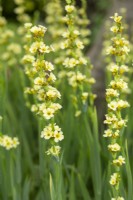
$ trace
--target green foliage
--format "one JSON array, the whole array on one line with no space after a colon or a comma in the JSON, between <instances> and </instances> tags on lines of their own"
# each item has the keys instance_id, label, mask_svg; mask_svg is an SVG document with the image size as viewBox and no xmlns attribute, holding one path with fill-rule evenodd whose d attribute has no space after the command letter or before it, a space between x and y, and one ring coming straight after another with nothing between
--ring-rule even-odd
<instances>
[{"instance_id":1,"label":"green foliage","mask_svg":"<svg viewBox=\"0 0 133 200\"><path fill-rule=\"evenodd\" d=\"M50 157L46 155L47 146L47 142L40 138L40 134L45 124L42 118L40 118L31 112L26 103L32 103L34 99L25 97L24 89L29 81L24 72L24 66L20 61L24 53L22 49L21 55L15 57L17 61L17 64L9 66L7 61L0 60L0 115L4 118L0 122L0 137L4 134L11 136L16 136L19 138L20 144L16 149L6 150L0 146L0 200L85 200L110 200L110 189L109 180L111 168L109 164L109 154L107 148L107 144L102 136L104 129L103 125L99 124L102 120L98 118L96 107L92 105L86 105L82 108L83 112L79 117L74 117L75 109L73 105L73 101L71 97L72 91L68 85L66 79L62 79L61 85L58 79L56 85L61 92L62 98L60 101L63 107L60 113L57 114L57 121L63 131L65 138L61 145L62 147L62 153L60 159ZM132 189L133 185L133 162L132 158L133 150L132 134L133 128L133 108L132 110L133 99L132 92L129 96L130 107L127 112L129 120L127 127L123 130L123 134L127 134L123 138L126 147L123 152L126 158L126 164L122 171L122 183L120 187L122 193L126 200L131 200L133 195ZM23 42L22 37L17 32L18 24L14 23L6 26L7 28L13 30L15 37L10 43L19 43L22 48ZM107 1L103 0L104 1L97 1L96 4L100 10L104 10L107 6ZM14 4L9 1L8 5L4 5L4 9L6 7L6 12L8 12L9 7L13 9ZM96 24L101 23L102 19L98 14L95 18ZM53 42L49 34L46 38L48 44ZM53 62L55 55L49 54L48 59ZM3 47L1 44L0 50L1 56L7 44ZM130 88L133 89L132 74L130 80ZM107 74L107 84L111 78L110 74ZM67 0L67 4L71 4L71 0ZM59 74L59 69L56 68L56 73ZM61 55L59 51L56 56ZM45 0L42 4L47 4ZM35 16L34 21L37 21Z\"/></svg>"}]
</instances>

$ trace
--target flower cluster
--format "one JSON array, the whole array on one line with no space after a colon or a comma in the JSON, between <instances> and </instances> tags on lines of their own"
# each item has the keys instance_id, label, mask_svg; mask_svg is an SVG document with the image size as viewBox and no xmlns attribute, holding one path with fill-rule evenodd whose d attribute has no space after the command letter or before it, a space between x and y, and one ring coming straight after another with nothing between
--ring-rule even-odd
<instances>
[{"instance_id":1,"label":"flower cluster","mask_svg":"<svg viewBox=\"0 0 133 200\"><path fill-rule=\"evenodd\" d=\"M0 35L1 33L0 43L1 45L5 44L8 38L11 38L9 37L13 34L11 32L11 35L9 31L8 33L6 32L5 34L5 29L7 22L6 18L2 16L0 16ZM1 7L0 9L2 9Z\"/></svg>"},{"instance_id":2,"label":"flower cluster","mask_svg":"<svg viewBox=\"0 0 133 200\"><path fill-rule=\"evenodd\" d=\"M31 105L31 111L36 112L37 115L39 115L47 121L51 120L51 123L50 123L45 127L41 133L41 137L47 140L49 140L52 145L48 151L47 150L47 154L51 154L55 156L58 156L60 152L60 146L56 145L59 142L64 138L63 134L60 128L54 123L54 119L55 113L63 107L60 104L55 102L56 100L61 98L61 94L60 93L53 85L56 79L56 78L53 72L54 68L53 63L49 62L44 59L44 55L52 51L54 51L53 50L52 46L49 46L44 43L44 36L47 29L43 26L39 25L38 26L34 26L30 23L26 23L25 26L27 30L27 45L25 45L25 50L26 48L27 53L23 58L23 62L25 65L25 73L27 74L31 81L31 86L25 89L25 93L32 94L34 95L35 102L36 103Z\"/></svg>"},{"instance_id":3,"label":"flower cluster","mask_svg":"<svg viewBox=\"0 0 133 200\"><path fill-rule=\"evenodd\" d=\"M8 45L4 47L6 47L6 51L2 54L2 60L8 64L8 66L12 66L18 63L19 61L20 55L22 52L22 50L21 45L16 43L10 42L9 38L10 39L9 37L8 39L9 43L5 44ZM10 35L10 37L13 37L14 35L15 34L11 31L9 32L14 34ZM6 33L8 34L9 33L8 29Z\"/></svg>"},{"instance_id":4,"label":"flower cluster","mask_svg":"<svg viewBox=\"0 0 133 200\"><path fill-rule=\"evenodd\" d=\"M64 25L62 17L63 17L63 6L61 4L61 0L56 0L52 1L49 1L45 7L44 9L47 14L46 21L48 28L48 32L49 32L51 37L54 42L52 44L56 52L58 54L59 49L60 51L60 43L62 39L62 37L61 36L64 31L65 26ZM58 55L57 56L55 54L56 58L60 59L59 58ZM55 15L55 9L56 11L56 18Z\"/></svg>"},{"instance_id":5,"label":"flower cluster","mask_svg":"<svg viewBox=\"0 0 133 200\"><path fill-rule=\"evenodd\" d=\"M110 139L110 143L108 146L108 150L111 152L112 156L112 164L115 171L111 176L110 180L110 184L114 187L112 188L117 191L118 196L115 197L117 198L112 198L113 200L124 199L123 197L119 197L119 190L118 192L119 184L121 179L120 170L121 166L125 164L125 158L121 155L122 147L120 140L121 132L122 128L126 126L127 120L128 119L123 118L122 114L122 110L125 108L129 107L129 103L125 100L123 100L123 93L128 89L128 85L125 79L124 73L129 72L128 67L124 63L126 59L127 55L130 50L129 49L129 44L127 40L123 37L122 32L124 28L122 24L122 16L119 16L116 12L113 17L110 17L114 20L114 24L110 29L113 33L112 44L107 50L107 54L115 56L114 57L115 62L110 64L110 68L109 66L108 69L112 74L113 81L112 79L110 83L109 87L106 91L106 98L108 105L108 112L106 115L106 119L104 122L108 127L109 128L105 131L103 136Z\"/></svg>"},{"instance_id":6,"label":"flower cluster","mask_svg":"<svg viewBox=\"0 0 133 200\"><path fill-rule=\"evenodd\" d=\"M69 85L73 88L73 93L72 98L77 112L79 113L80 110L82 106L88 102L89 96L92 101L95 98L91 91L91 85L95 83L95 82L94 78L90 77L91 67L92 67L88 59L84 56L83 55L84 44L80 38L81 33L78 29L76 22L76 9L74 5L69 4L65 6L65 9L67 13L65 18L64 19L66 23L68 28L67 29L63 34L62 37L63 35L64 40L61 45L61 49L65 50L65 58L62 64L64 64L63 65L67 71L67 76ZM80 115L75 115L78 116Z\"/></svg>"},{"instance_id":7,"label":"flower cluster","mask_svg":"<svg viewBox=\"0 0 133 200\"><path fill-rule=\"evenodd\" d=\"M17 20L20 22L24 23L25 22L29 22L30 21L30 17L26 12L27 8L26 5L26 1L24 0L14 0L14 1L17 6L14 10L14 11L17 15ZM30 2L30 6L32 9L33 5L33 2Z\"/></svg>"},{"instance_id":8,"label":"flower cluster","mask_svg":"<svg viewBox=\"0 0 133 200\"><path fill-rule=\"evenodd\" d=\"M106 23L105 28L104 39L103 44L102 53L104 57L104 62L105 62L107 67L106 67L108 71L105 73L107 73L107 77L110 70L115 70L116 72L117 68L115 64L114 67L116 69L110 69L112 62L113 54L108 54L108 56L106 56L108 47L110 47L112 43L112 39L111 41L112 36L112 32L114 32L114 34L116 34L116 30L115 32L114 27L116 28L117 27L114 23L113 29L111 26L111 21L108 20ZM132 67L129 66L132 66L132 45L133 44L129 43L130 51L128 54L128 58L126 58L126 60L128 64L129 68L128 66L127 68L126 65L121 66L121 71L119 68L119 72L123 73L123 79L129 82L130 85L130 73L131 75L133 72ZM124 39L125 38L126 38L126 42L128 42L127 40L129 37L127 33L127 30L128 26L125 19L127 17L124 17L122 23L124 28L120 28L125 30L124 31L122 34ZM126 10L125 8L121 8L119 12L120 12L122 16L126 16ZM131 92L130 86L125 91L124 89L125 97L128 94L132 93ZM126 73L127 71L128 73L128 77L123 71L123 66ZM117 34L119 30L117 28ZM125 70L125 66L126 68Z\"/></svg>"},{"instance_id":9,"label":"flower cluster","mask_svg":"<svg viewBox=\"0 0 133 200\"><path fill-rule=\"evenodd\" d=\"M80 29L80 38L84 45L88 45L90 42L89 36L91 35L91 31L88 26L89 26L90 22L89 18L88 20L87 11L87 1L85 0L81 0L81 4L82 4L80 9L76 9L77 15L76 13L77 18L76 21L78 29Z\"/></svg>"},{"instance_id":10,"label":"flower cluster","mask_svg":"<svg viewBox=\"0 0 133 200\"><path fill-rule=\"evenodd\" d=\"M0 19L0 33L1 35L0 40L1 50L0 48L1 57L1 61L2 63L6 63L6 66L12 66L18 63L18 61L20 57L21 51L22 53L21 45L13 41L14 40L16 35L15 35L13 30L7 26L7 22L5 18L1 16Z\"/></svg>"},{"instance_id":11,"label":"flower cluster","mask_svg":"<svg viewBox=\"0 0 133 200\"><path fill-rule=\"evenodd\" d=\"M54 143L58 143L58 142L63 140L64 138L63 132L62 132L60 127L58 125L54 124L49 124L49 125L45 127L41 133L41 138L43 138L47 140L51 139L51 142L53 139ZM58 155L60 151L60 146L56 145L53 146L46 152L48 155L51 154L55 156L59 156Z\"/></svg>"},{"instance_id":12,"label":"flower cluster","mask_svg":"<svg viewBox=\"0 0 133 200\"><path fill-rule=\"evenodd\" d=\"M7 22L5 18L2 16L0 16L0 27L1 27L5 26Z\"/></svg>"},{"instance_id":13,"label":"flower cluster","mask_svg":"<svg viewBox=\"0 0 133 200\"><path fill-rule=\"evenodd\" d=\"M17 148L18 144L19 146L19 141L17 137L12 138L6 135L2 135L1 137L0 135L0 146L4 147L6 150L11 150L9 149Z\"/></svg>"},{"instance_id":14,"label":"flower cluster","mask_svg":"<svg viewBox=\"0 0 133 200\"><path fill-rule=\"evenodd\" d=\"M75 9L72 8L73 5L67 5L66 8L67 13L73 13L74 17L74 25L76 29L80 30L80 34L79 37L81 41L82 41L84 45L89 44L90 40L89 42L89 37L87 36L90 36L91 32L89 28L88 27L89 23L90 25L90 21L87 16L86 12L87 4L86 0L81 0L81 8L74 7ZM63 19L63 20L66 24L68 20L68 16L65 16Z\"/></svg>"}]
</instances>

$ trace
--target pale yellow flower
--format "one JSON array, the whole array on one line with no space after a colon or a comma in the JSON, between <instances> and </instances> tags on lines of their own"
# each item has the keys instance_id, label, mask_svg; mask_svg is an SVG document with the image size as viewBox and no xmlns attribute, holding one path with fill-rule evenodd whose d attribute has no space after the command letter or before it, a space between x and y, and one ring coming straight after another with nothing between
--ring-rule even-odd
<instances>
[{"instance_id":1,"label":"pale yellow flower","mask_svg":"<svg viewBox=\"0 0 133 200\"><path fill-rule=\"evenodd\" d=\"M53 146L47 151L46 152L47 155L59 156L61 148L60 146Z\"/></svg>"},{"instance_id":2,"label":"pale yellow flower","mask_svg":"<svg viewBox=\"0 0 133 200\"><path fill-rule=\"evenodd\" d=\"M44 118L48 120L54 117L54 114L55 110L51 108L48 108L43 110L43 114Z\"/></svg>"},{"instance_id":3,"label":"pale yellow flower","mask_svg":"<svg viewBox=\"0 0 133 200\"><path fill-rule=\"evenodd\" d=\"M112 137L112 130L108 129L104 131L104 135L102 136L107 137Z\"/></svg>"},{"instance_id":4,"label":"pale yellow flower","mask_svg":"<svg viewBox=\"0 0 133 200\"><path fill-rule=\"evenodd\" d=\"M45 82L44 78L38 77L37 76L34 80L34 84L37 85L43 85Z\"/></svg>"},{"instance_id":5,"label":"pale yellow flower","mask_svg":"<svg viewBox=\"0 0 133 200\"><path fill-rule=\"evenodd\" d=\"M117 90L110 88L108 89L106 89L106 97L118 97L119 96L119 92Z\"/></svg>"},{"instance_id":6,"label":"pale yellow flower","mask_svg":"<svg viewBox=\"0 0 133 200\"><path fill-rule=\"evenodd\" d=\"M112 32L117 33L119 30L120 29L116 26L112 26L110 29Z\"/></svg>"},{"instance_id":7,"label":"pale yellow flower","mask_svg":"<svg viewBox=\"0 0 133 200\"><path fill-rule=\"evenodd\" d=\"M119 156L117 159L113 160L113 164L120 166L124 164L125 164L125 158L123 156Z\"/></svg>"},{"instance_id":8,"label":"pale yellow flower","mask_svg":"<svg viewBox=\"0 0 133 200\"><path fill-rule=\"evenodd\" d=\"M109 182L110 182L110 184L114 186L118 184L120 179L120 175L117 173L113 173L113 175L111 175L111 178Z\"/></svg>"},{"instance_id":9,"label":"pale yellow flower","mask_svg":"<svg viewBox=\"0 0 133 200\"><path fill-rule=\"evenodd\" d=\"M54 140L56 143L63 140L64 138L64 136L62 132L55 132L54 135Z\"/></svg>"},{"instance_id":10,"label":"pale yellow flower","mask_svg":"<svg viewBox=\"0 0 133 200\"><path fill-rule=\"evenodd\" d=\"M0 146L4 147L6 150L11 150L9 149L15 148L20 144L18 138L16 137L12 138L6 135L2 135L1 137L0 135Z\"/></svg>"},{"instance_id":11,"label":"pale yellow flower","mask_svg":"<svg viewBox=\"0 0 133 200\"><path fill-rule=\"evenodd\" d=\"M115 144L109 144L108 147L109 150L114 153L120 151L121 150L121 146L117 143L113 143Z\"/></svg>"},{"instance_id":12,"label":"pale yellow flower","mask_svg":"<svg viewBox=\"0 0 133 200\"><path fill-rule=\"evenodd\" d=\"M47 29L46 27L39 25L37 26L33 26L30 28L30 32L36 37L43 37Z\"/></svg>"},{"instance_id":13,"label":"pale yellow flower","mask_svg":"<svg viewBox=\"0 0 133 200\"><path fill-rule=\"evenodd\" d=\"M67 5L66 7L65 5L65 10L69 13L73 12L75 9L76 8L72 5Z\"/></svg>"},{"instance_id":14,"label":"pale yellow flower","mask_svg":"<svg viewBox=\"0 0 133 200\"><path fill-rule=\"evenodd\" d=\"M118 13L115 13L114 16L110 17L111 18L115 21L115 22L120 23L122 19L122 16L119 16Z\"/></svg>"}]
</instances>

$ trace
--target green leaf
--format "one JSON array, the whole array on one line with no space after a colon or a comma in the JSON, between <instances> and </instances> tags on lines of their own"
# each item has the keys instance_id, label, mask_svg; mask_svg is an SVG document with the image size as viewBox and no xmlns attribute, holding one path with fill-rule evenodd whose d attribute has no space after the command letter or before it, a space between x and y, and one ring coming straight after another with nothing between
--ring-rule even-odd
<instances>
[{"instance_id":1,"label":"green leaf","mask_svg":"<svg viewBox=\"0 0 133 200\"><path fill-rule=\"evenodd\" d=\"M81 177L79 173L78 176L78 178L81 190L82 194L83 200L91 200L90 194L89 193L84 182Z\"/></svg>"},{"instance_id":2,"label":"green leaf","mask_svg":"<svg viewBox=\"0 0 133 200\"><path fill-rule=\"evenodd\" d=\"M52 176L50 173L50 190L51 200L55 200L56 198L55 190L53 181Z\"/></svg>"}]
</instances>

